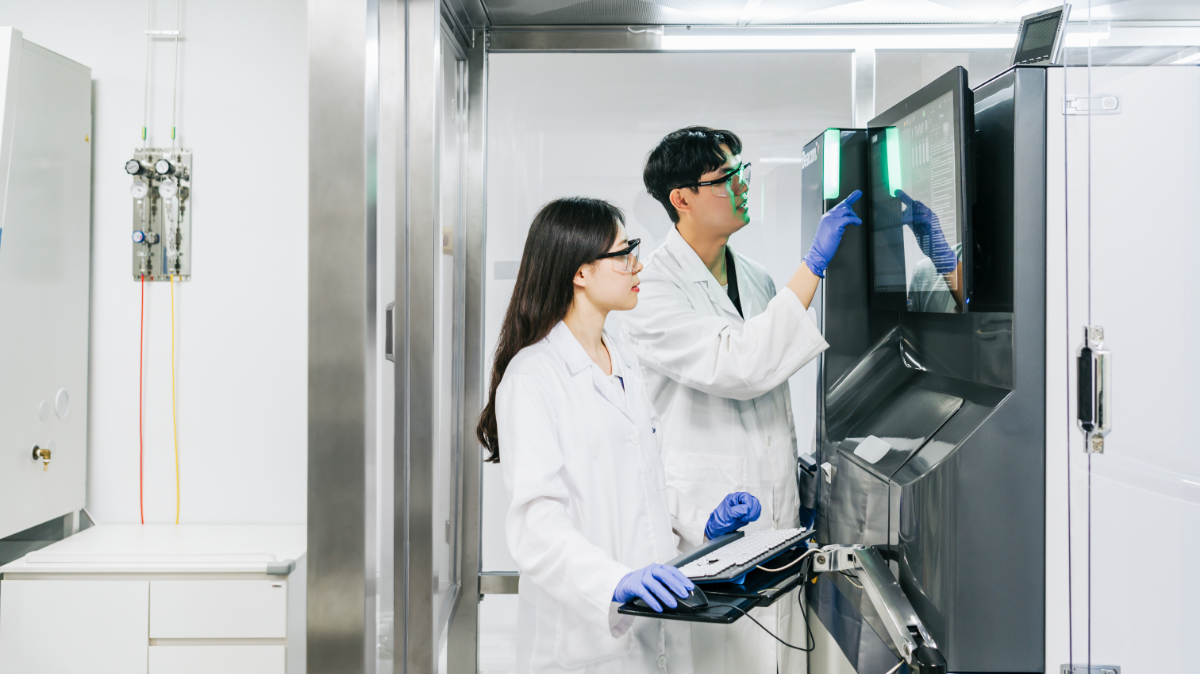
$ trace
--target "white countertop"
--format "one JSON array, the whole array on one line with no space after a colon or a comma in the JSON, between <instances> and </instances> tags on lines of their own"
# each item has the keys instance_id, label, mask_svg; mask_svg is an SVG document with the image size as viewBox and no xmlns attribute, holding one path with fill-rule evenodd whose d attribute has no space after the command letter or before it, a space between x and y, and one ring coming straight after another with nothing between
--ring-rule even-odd
<instances>
[{"instance_id":1,"label":"white countertop","mask_svg":"<svg viewBox=\"0 0 1200 674\"><path fill-rule=\"evenodd\" d=\"M97 525L1 567L0 574L192 573L279 573L280 566L296 560L306 553L306 527L302 525Z\"/></svg>"}]
</instances>

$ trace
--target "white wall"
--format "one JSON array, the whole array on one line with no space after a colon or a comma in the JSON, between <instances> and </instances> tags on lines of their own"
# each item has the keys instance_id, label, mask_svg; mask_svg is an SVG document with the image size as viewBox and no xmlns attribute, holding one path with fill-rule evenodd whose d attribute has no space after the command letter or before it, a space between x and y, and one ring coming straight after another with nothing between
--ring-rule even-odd
<instances>
[{"instance_id":1,"label":"white wall","mask_svg":"<svg viewBox=\"0 0 1200 674\"><path fill-rule=\"evenodd\" d=\"M182 0L178 128L182 146L193 149L193 280L180 285L176 298L178 409L182 523L302 523L306 506L307 271L307 44L305 3L281 0ZM91 67L93 76L92 265L88 495L89 512L101 523L138 522L138 348L139 286L131 277L131 201L123 165L141 141L147 0L58 0L54 2L0 0L0 23L19 28L27 39ZM170 296L166 283L146 286L145 521L174 521L175 487L170 391ZM173 42L157 40L152 47L150 144L170 144ZM174 28L175 1L150 0L154 28Z\"/></svg>"}]
</instances>

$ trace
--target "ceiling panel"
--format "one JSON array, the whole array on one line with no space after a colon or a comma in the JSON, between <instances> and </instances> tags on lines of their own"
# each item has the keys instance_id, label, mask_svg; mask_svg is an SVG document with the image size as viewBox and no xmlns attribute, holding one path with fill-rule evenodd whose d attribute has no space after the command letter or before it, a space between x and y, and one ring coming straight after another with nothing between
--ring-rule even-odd
<instances>
[{"instance_id":1,"label":"ceiling panel","mask_svg":"<svg viewBox=\"0 0 1200 674\"><path fill-rule=\"evenodd\" d=\"M1062 0L482 0L492 24L499 26L542 25L735 25L747 17L751 25L809 24L909 24L950 23L1013 23L1026 14L1062 4ZM1200 0L1090 0L1092 21L1125 20L1200 20ZM1074 3L1073 20L1086 19L1088 1Z\"/></svg>"}]
</instances>

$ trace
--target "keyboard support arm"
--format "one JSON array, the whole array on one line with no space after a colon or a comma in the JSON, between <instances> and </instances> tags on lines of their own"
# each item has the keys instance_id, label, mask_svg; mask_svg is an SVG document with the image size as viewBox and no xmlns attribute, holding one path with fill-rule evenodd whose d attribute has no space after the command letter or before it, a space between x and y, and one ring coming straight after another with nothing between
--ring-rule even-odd
<instances>
[{"instance_id":1,"label":"keyboard support arm","mask_svg":"<svg viewBox=\"0 0 1200 674\"><path fill-rule=\"evenodd\" d=\"M914 674L946 674L946 662L881 555L875 548L862 546L835 546L827 546L814 554L813 570L817 572L856 571L864 591L883 622L894 646Z\"/></svg>"}]
</instances>

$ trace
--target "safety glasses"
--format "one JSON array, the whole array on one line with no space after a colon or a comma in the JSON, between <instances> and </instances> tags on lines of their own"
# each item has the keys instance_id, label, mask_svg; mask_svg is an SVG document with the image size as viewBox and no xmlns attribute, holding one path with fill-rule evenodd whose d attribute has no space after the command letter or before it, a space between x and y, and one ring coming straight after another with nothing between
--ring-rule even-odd
<instances>
[{"instance_id":1,"label":"safety glasses","mask_svg":"<svg viewBox=\"0 0 1200 674\"><path fill-rule=\"evenodd\" d=\"M713 195L719 197L728 197L730 193L730 185L734 185L733 189L737 194L747 188L751 179L751 163L745 163L730 171L717 179L680 186L680 189L691 188L709 187Z\"/></svg>"},{"instance_id":2,"label":"safety glasses","mask_svg":"<svg viewBox=\"0 0 1200 674\"><path fill-rule=\"evenodd\" d=\"M636 265L640 251L640 239L632 239L626 248L619 251L607 253L599 256L596 260L610 258L614 260L614 269L619 272L626 273L630 273Z\"/></svg>"}]
</instances>

